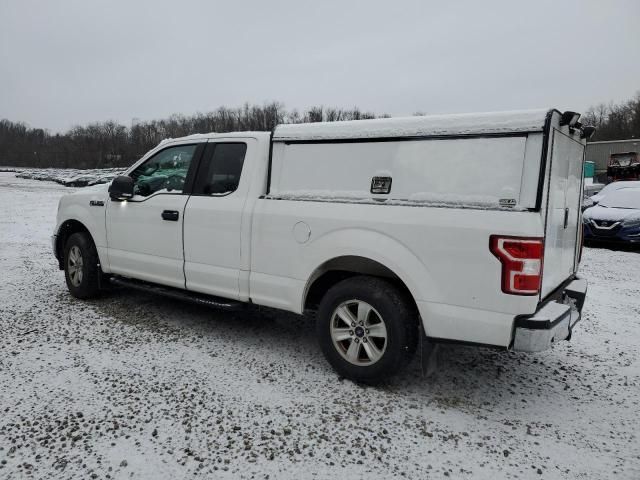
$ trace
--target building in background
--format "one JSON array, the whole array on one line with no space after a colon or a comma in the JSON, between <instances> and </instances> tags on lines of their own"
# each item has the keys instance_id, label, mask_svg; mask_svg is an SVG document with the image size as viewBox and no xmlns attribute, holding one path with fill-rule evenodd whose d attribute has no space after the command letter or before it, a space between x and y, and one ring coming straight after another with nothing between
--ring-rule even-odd
<instances>
[{"instance_id":1,"label":"building in background","mask_svg":"<svg viewBox=\"0 0 640 480\"><path fill-rule=\"evenodd\" d=\"M636 152L640 153L640 139L632 139L625 140L601 141L588 143L584 160L594 162L595 166L595 177L593 181L607 183L607 168L609 160L611 154L617 153Z\"/></svg>"}]
</instances>

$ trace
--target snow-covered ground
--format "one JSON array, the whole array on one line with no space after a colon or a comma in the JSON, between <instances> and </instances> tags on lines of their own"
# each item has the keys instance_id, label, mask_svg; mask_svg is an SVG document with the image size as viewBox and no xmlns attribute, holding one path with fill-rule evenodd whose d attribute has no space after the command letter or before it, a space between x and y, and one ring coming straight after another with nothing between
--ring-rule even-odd
<instances>
[{"instance_id":1,"label":"snow-covered ground","mask_svg":"<svg viewBox=\"0 0 640 480\"><path fill-rule=\"evenodd\" d=\"M640 348L640 253L586 248L581 271L591 284L583 319L572 340L541 354L521 354L454 346L443 348L441 369L432 377L423 378L418 360L394 382L379 388L364 387L339 379L324 360L315 342L312 320L285 314L263 313L232 315L137 292L113 291L92 302L72 300L52 254L49 240L59 197L71 190L55 183L18 179L12 172L0 176L0 478L141 478L145 479L206 478L451 478L640 479Z\"/></svg>"}]
</instances>

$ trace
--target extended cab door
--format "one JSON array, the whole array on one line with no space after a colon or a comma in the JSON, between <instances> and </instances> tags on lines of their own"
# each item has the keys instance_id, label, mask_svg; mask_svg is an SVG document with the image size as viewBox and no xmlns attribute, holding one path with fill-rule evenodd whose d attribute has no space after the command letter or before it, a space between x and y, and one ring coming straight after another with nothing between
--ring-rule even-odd
<instances>
[{"instance_id":1,"label":"extended cab door","mask_svg":"<svg viewBox=\"0 0 640 480\"><path fill-rule=\"evenodd\" d=\"M185 289L185 281L183 269L183 247L182 234L184 210L188 197L187 191L198 159L207 144L203 141L168 146L156 153L128 174L135 180L134 197L127 201L108 200L107 217L107 245L111 271L116 274Z\"/></svg>"},{"instance_id":2,"label":"extended cab door","mask_svg":"<svg viewBox=\"0 0 640 480\"><path fill-rule=\"evenodd\" d=\"M184 225L184 244L186 287L191 290L238 300L240 291L239 284L242 254L249 255L242 251L242 222L250 180L249 176L242 174L245 161L252 149L257 147L253 139L218 139L209 141L195 178L193 191L185 210Z\"/></svg>"}]
</instances>

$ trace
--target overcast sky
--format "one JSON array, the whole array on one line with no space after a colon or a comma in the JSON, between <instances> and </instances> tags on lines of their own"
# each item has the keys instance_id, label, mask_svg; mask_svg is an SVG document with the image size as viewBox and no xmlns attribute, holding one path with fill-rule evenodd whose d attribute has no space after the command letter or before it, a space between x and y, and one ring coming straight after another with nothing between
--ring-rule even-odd
<instances>
[{"instance_id":1,"label":"overcast sky","mask_svg":"<svg viewBox=\"0 0 640 480\"><path fill-rule=\"evenodd\" d=\"M91 121L113 119L129 125L134 117L146 120L178 113L207 112L222 105L231 106L277 100L290 109L318 105L355 107L381 114L444 113L549 107L583 110L595 103L626 100L640 90L640 0L578 1L404 1L398 0L370 1L172 1L0 0L0 117L58 131Z\"/></svg>"}]
</instances>

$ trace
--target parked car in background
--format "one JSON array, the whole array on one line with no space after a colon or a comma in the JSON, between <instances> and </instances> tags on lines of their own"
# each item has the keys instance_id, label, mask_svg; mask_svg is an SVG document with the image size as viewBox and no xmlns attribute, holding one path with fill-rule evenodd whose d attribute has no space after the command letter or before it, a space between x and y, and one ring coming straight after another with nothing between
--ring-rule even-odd
<instances>
[{"instance_id":1,"label":"parked car in background","mask_svg":"<svg viewBox=\"0 0 640 480\"><path fill-rule=\"evenodd\" d=\"M112 173L100 174L95 173L88 175L90 177L86 185L86 186L90 186L102 184L109 183L121 172L110 172ZM69 185L65 183L66 186L70 186Z\"/></svg>"},{"instance_id":2,"label":"parked car in background","mask_svg":"<svg viewBox=\"0 0 640 480\"><path fill-rule=\"evenodd\" d=\"M584 188L584 192L585 196L590 197L599 193L606 185L602 183L585 183Z\"/></svg>"},{"instance_id":3,"label":"parked car in background","mask_svg":"<svg viewBox=\"0 0 640 480\"><path fill-rule=\"evenodd\" d=\"M612 193L618 190L628 188L640 188L640 181L627 181L623 180L610 183L605 186L598 192L600 193L595 194L590 197L593 202L597 204L607 195Z\"/></svg>"},{"instance_id":4,"label":"parked car in background","mask_svg":"<svg viewBox=\"0 0 640 480\"><path fill-rule=\"evenodd\" d=\"M585 195L583 195L581 206L581 210L584 212L587 209L597 204L589 197L590 196Z\"/></svg>"},{"instance_id":5,"label":"parked car in background","mask_svg":"<svg viewBox=\"0 0 640 480\"><path fill-rule=\"evenodd\" d=\"M96 180L95 176L91 175L80 175L70 178L66 179L61 182L64 185L70 187L83 187L92 185L96 184L95 180ZM115 177L112 176L111 179L107 180L102 183L106 183Z\"/></svg>"},{"instance_id":6,"label":"parked car in background","mask_svg":"<svg viewBox=\"0 0 640 480\"><path fill-rule=\"evenodd\" d=\"M636 243L640 242L640 188L624 188L607 195L598 204L586 210L583 215L584 238L586 242L615 242Z\"/></svg>"}]
</instances>

